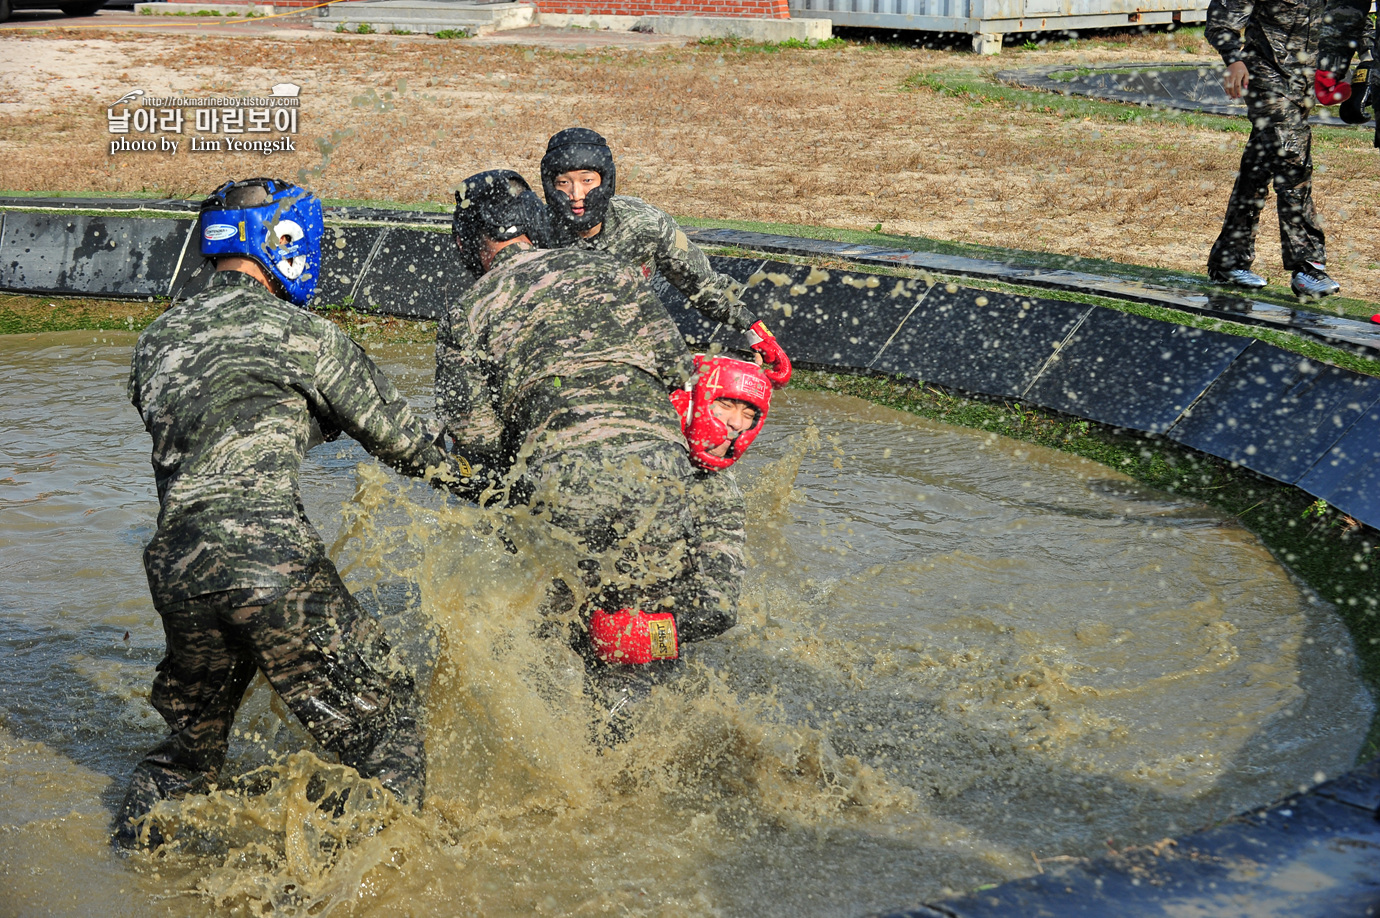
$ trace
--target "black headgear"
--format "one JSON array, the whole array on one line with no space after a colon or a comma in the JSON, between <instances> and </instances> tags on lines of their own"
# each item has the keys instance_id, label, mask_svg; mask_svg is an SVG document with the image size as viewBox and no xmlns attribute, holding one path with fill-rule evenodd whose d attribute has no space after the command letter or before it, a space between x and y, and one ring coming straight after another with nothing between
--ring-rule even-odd
<instances>
[{"instance_id":1,"label":"black headgear","mask_svg":"<svg viewBox=\"0 0 1380 918\"><path fill-rule=\"evenodd\" d=\"M465 266L476 275L484 273L480 256L483 240L504 241L525 235L538 245L544 245L548 237L546 208L521 175L511 170L491 170L468 177L455 192L456 206L453 218L452 233L460 245L460 257Z\"/></svg>"},{"instance_id":2,"label":"black headgear","mask_svg":"<svg viewBox=\"0 0 1380 918\"><path fill-rule=\"evenodd\" d=\"M576 127L563 130L551 137L541 164L542 185L555 229L583 233L604 222L609 202L616 192L616 171L611 151L605 139L593 130ZM573 214L569 197L555 188L554 182L559 175L576 170L588 170L596 172L602 177L600 186L590 191L584 202L584 213L578 217Z\"/></svg>"}]
</instances>

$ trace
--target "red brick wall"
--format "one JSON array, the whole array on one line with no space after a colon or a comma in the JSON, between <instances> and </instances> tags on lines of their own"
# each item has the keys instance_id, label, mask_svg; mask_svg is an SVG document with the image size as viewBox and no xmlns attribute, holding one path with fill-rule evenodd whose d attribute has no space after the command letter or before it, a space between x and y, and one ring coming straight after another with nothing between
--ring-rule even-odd
<instances>
[{"instance_id":1,"label":"red brick wall","mask_svg":"<svg viewBox=\"0 0 1380 918\"><path fill-rule=\"evenodd\" d=\"M628 15L632 16L661 15L779 19L790 19L787 0L535 0L539 12L588 15Z\"/></svg>"}]
</instances>

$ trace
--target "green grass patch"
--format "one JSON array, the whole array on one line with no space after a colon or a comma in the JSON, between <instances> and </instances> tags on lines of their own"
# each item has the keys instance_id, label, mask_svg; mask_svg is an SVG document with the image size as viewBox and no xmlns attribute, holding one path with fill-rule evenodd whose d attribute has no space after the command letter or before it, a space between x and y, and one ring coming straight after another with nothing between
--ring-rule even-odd
<instances>
[{"instance_id":1,"label":"green grass patch","mask_svg":"<svg viewBox=\"0 0 1380 918\"><path fill-rule=\"evenodd\" d=\"M901 83L904 90L927 90L938 94L958 97L978 106L992 104L1015 110L1060 115L1068 119L1090 119L1110 122L1123 121L1126 113L1130 112L1148 122L1160 122L1234 133L1249 133L1249 125L1245 119L1138 106L1075 96L1069 96L1008 85L995 80L992 70L969 69L951 71L915 73Z\"/></svg>"},{"instance_id":2,"label":"green grass patch","mask_svg":"<svg viewBox=\"0 0 1380 918\"><path fill-rule=\"evenodd\" d=\"M757 42L733 36L723 38L709 37L701 38L696 43L698 47L731 50L737 53L762 53L767 54L778 53L784 50L820 50L839 49L848 46L849 42L839 38L801 40L794 38L779 42Z\"/></svg>"},{"instance_id":3,"label":"green grass patch","mask_svg":"<svg viewBox=\"0 0 1380 918\"><path fill-rule=\"evenodd\" d=\"M167 306L166 300L102 300L87 298L69 298L0 294L0 334L29 334L80 330L103 331L140 331L161 314Z\"/></svg>"},{"instance_id":4,"label":"green grass patch","mask_svg":"<svg viewBox=\"0 0 1380 918\"><path fill-rule=\"evenodd\" d=\"M1177 124L1195 128L1242 134L1249 134L1250 124L1244 116L1218 115L1113 102L1078 96L1069 96L1008 85L995 80L994 69L967 68L950 71L915 73L902 82L902 90L926 90L963 99L978 107L991 104L1014 110L1056 114L1068 119L1087 119L1121 123L1131 122ZM1369 146L1372 139L1369 131L1315 124L1312 128L1314 138L1358 147ZM1077 73L1080 68L1070 68L1069 73Z\"/></svg>"},{"instance_id":5,"label":"green grass patch","mask_svg":"<svg viewBox=\"0 0 1380 918\"><path fill-rule=\"evenodd\" d=\"M455 39L463 39L471 37L469 31L464 29L444 29L433 33L435 38L448 40Z\"/></svg>"},{"instance_id":6,"label":"green grass patch","mask_svg":"<svg viewBox=\"0 0 1380 918\"><path fill-rule=\"evenodd\" d=\"M1161 71L1189 69L1203 69L1204 64L1163 64L1148 68L1143 66L1098 68L1082 66L1065 70L1052 71L1046 74L1047 78L1059 82L1067 82L1096 74L1105 75L1127 75L1144 72L1150 69Z\"/></svg>"},{"instance_id":7,"label":"green grass patch","mask_svg":"<svg viewBox=\"0 0 1380 918\"><path fill-rule=\"evenodd\" d=\"M1052 72L1047 75L1049 79L1059 82L1069 82L1076 79L1092 75L1095 71L1089 67L1080 67L1072 70L1066 71Z\"/></svg>"},{"instance_id":8,"label":"green grass patch","mask_svg":"<svg viewBox=\"0 0 1380 918\"><path fill-rule=\"evenodd\" d=\"M156 192L147 191L129 192L113 192L91 191L74 192L62 191L21 191L0 189L0 197L11 198L32 198L87 199L85 198L118 200L135 199L149 199L153 200L166 198L166 195L160 195ZM117 211L107 211L107 213L121 213Z\"/></svg>"},{"instance_id":9,"label":"green grass patch","mask_svg":"<svg viewBox=\"0 0 1380 918\"><path fill-rule=\"evenodd\" d=\"M140 332L169 307L169 300L163 297L140 300L113 300L0 294L0 334L31 334L72 331L117 331ZM414 320L357 312L347 303L322 305L313 311L336 323L361 342L392 341L423 343L434 341L436 322L422 320Z\"/></svg>"}]
</instances>

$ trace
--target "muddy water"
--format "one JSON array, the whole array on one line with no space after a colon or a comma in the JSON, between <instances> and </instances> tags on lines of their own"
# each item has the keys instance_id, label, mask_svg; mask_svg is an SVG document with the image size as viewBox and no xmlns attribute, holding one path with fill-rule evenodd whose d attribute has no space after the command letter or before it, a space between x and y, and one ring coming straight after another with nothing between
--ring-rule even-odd
<instances>
[{"instance_id":1,"label":"muddy water","mask_svg":"<svg viewBox=\"0 0 1380 918\"><path fill-rule=\"evenodd\" d=\"M161 734L146 694L163 642L139 565L156 509L145 434L122 393L132 335L74 334L0 337L0 570L0 915L325 914L392 915L863 915L1042 870L1043 860L1156 841L1346 769L1356 754L1371 711L1344 631L1329 607L1299 587L1249 533L1211 510L1142 488L1105 467L969 430L946 427L840 397L787 391L739 475L750 495L752 571L739 627L722 639L693 647L688 675L643 705L635 738L603 752L587 739L592 710L569 652L533 636L532 598L565 549L529 520L499 519L519 553L507 553L488 535L496 521L380 471L352 444L327 444L310 456L304 498L351 583L385 620L428 687L431 801L419 818L397 812L342 769L317 759L262 685L252 690L237 731L226 789L159 812L174 849L158 857L116 858L104 845L110 811L137 756ZM374 349L417 406L428 406L429 348ZM348 786L348 805L323 811L314 801Z\"/></svg>"}]
</instances>

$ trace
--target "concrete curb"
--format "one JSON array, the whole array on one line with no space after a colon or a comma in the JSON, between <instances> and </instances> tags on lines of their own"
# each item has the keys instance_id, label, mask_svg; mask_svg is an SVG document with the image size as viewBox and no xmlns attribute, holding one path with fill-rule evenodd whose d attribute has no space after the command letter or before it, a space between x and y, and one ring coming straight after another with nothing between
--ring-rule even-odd
<instances>
[{"instance_id":1,"label":"concrete curb","mask_svg":"<svg viewBox=\"0 0 1380 918\"><path fill-rule=\"evenodd\" d=\"M528 3L485 3L448 0L367 0L360 2L337 4L324 9L314 25L321 29L334 29L341 24L348 26L366 23L378 31L400 28L432 33L446 29L462 29L476 35L500 31L513 31L527 27L586 29L649 33L690 38L736 38L755 42L822 41L832 37L832 25L828 19L755 19L751 18L659 15L643 16L580 14L544 14Z\"/></svg>"},{"instance_id":2,"label":"concrete curb","mask_svg":"<svg viewBox=\"0 0 1380 918\"><path fill-rule=\"evenodd\" d=\"M531 27L648 33L688 38L728 38L767 43L824 41L832 37L832 22L827 19L761 19L726 17L654 15L648 16L542 13L532 4L519 2L500 3L460 2L453 0L362 0L313 10L303 8L318 29L335 30L343 24L349 33L365 23L380 35L397 29L419 34L432 34L442 31L463 31L472 36ZM243 17L290 13L299 10L243 0L160 3L134 3L134 14L166 17L181 14L213 13Z\"/></svg>"},{"instance_id":3,"label":"concrete curb","mask_svg":"<svg viewBox=\"0 0 1380 918\"><path fill-rule=\"evenodd\" d=\"M276 14L273 3L244 2L244 0L229 0L229 2L171 3L164 2L150 3L134 3L132 9L136 15L177 17L181 14L193 16L200 12L223 14L234 14L241 18L251 13L257 16L268 16ZM284 8L276 12L292 12L293 8Z\"/></svg>"},{"instance_id":4,"label":"concrete curb","mask_svg":"<svg viewBox=\"0 0 1380 918\"><path fill-rule=\"evenodd\" d=\"M714 17L672 16L646 16L640 18L640 24L652 33L701 38L736 38L750 41L778 43L793 40L805 42L826 40L832 37L832 21L825 19L802 19L778 20Z\"/></svg>"}]
</instances>

